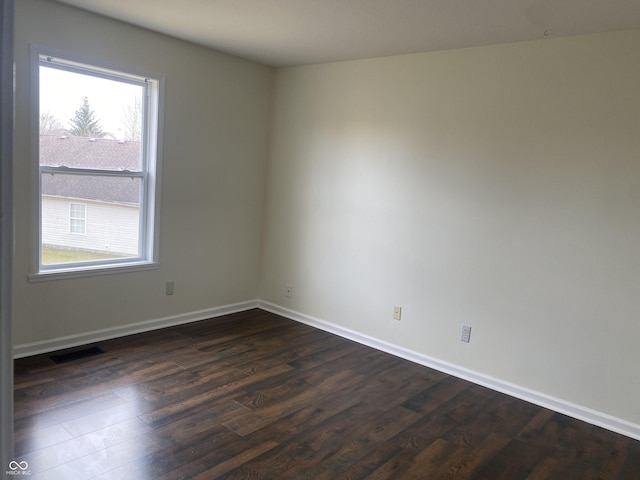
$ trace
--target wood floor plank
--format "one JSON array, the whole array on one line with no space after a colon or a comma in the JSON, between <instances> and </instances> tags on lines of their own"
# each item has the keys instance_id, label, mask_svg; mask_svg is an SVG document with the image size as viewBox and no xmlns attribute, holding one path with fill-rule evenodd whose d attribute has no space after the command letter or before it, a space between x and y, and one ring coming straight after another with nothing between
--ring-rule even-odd
<instances>
[{"instance_id":1,"label":"wood floor plank","mask_svg":"<svg viewBox=\"0 0 640 480\"><path fill-rule=\"evenodd\" d=\"M57 365L45 354L15 361L15 437L17 460L27 460L33 479L140 480L198 479L331 480L382 479L565 480L569 479L638 480L640 469L640 442L330 334L258 309L102 342L103 354Z\"/></svg>"},{"instance_id":2,"label":"wood floor plank","mask_svg":"<svg viewBox=\"0 0 640 480\"><path fill-rule=\"evenodd\" d=\"M538 466L545 465L550 462L550 464L541 469L538 475L544 473L551 466L555 468L557 461L536 449L532 449L525 443L517 439L512 439L506 446L491 459L483 464L477 471L481 477L499 480L524 479L532 475Z\"/></svg>"},{"instance_id":3,"label":"wood floor plank","mask_svg":"<svg viewBox=\"0 0 640 480\"><path fill-rule=\"evenodd\" d=\"M252 384L261 380L282 375L290 371L291 367L285 364L260 373L253 376L247 376L223 385L211 386L206 385L201 389L193 390L190 395L184 398L175 396L165 398L163 402L158 403L158 408L148 413L141 415L141 419L155 428L161 426L166 425L201 411L215 410L217 413L219 402L232 402L237 406L238 410L247 411L247 407L242 406L233 400L233 396L246 394L245 388L249 388Z\"/></svg>"},{"instance_id":4,"label":"wood floor plank","mask_svg":"<svg viewBox=\"0 0 640 480\"><path fill-rule=\"evenodd\" d=\"M360 424L351 435L341 440L339 447L327 462L327 459L321 463L309 466L304 473L316 480L333 480L348 470L352 465L373 452L386 441L420 418L419 414L401 407L397 407L392 409L385 411L371 419Z\"/></svg>"},{"instance_id":5,"label":"wood floor plank","mask_svg":"<svg viewBox=\"0 0 640 480\"><path fill-rule=\"evenodd\" d=\"M346 468L332 477L327 475L320 477L324 480L354 480L368 478L372 473L386 465L401 464L403 456L408 460L411 457L412 453L401 448L391 442L386 441L358 460L351 461Z\"/></svg>"},{"instance_id":6,"label":"wood floor plank","mask_svg":"<svg viewBox=\"0 0 640 480\"><path fill-rule=\"evenodd\" d=\"M412 409L420 413L427 414L438 408L443 404L456 396L465 389L469 388L470 384L450 376L447 376L436 383L429 385L423 391L418 393L406 401L403 405L407 408Z\"/></svg>"},{"instance_id":7,"label":"wood floor plank","mask_svg":"<svg viewBox=\"0 0 640 480\"><path fill-rule=\"evenodd\" d=\"M626 449L627 449L625 462L617 477L622 480L632 480L635 475L636 479L640 470L640 442L627 439ZM614 478L604 476L601 478Z\"/></svg>"},{"instance_id":8,"label":"wood floor plank","mask_svg":"<svg viewBox=\"0 0 640 480\"><path fill-rule=\"evenodd\" d=\"M510 439L508 436L498 433L491 433L483 442L472 448L465 448L460 457L451 459L438 466L438 469L434 475L435 478L449 479L460 478L472 478L472 476L482 465L488 461L509 443ZM411 471L417 471L424 468L417 461L418 465L414 465ZM442 472L441 476L438 472Z\"/></svg>"},{"instance_id":9,"label":"wood floor plank","mask_svg":"<svg viewBox=\"0 0 640 480\"><path fill-rule=\"evenodd\" d=\"M544 480L554 478L553 473L557 467L558 461L556 458L550 457L546 457L539 461L535 466L531 472L526 478L525 480Z\"/></svg>"},{"instance_id":10,"label":"wood floor plank","mask_svg":"<svg viewBox=\"0 0 640 480\"><path fill-rule=\"evenodd\" d=\"M328 458L338 447L337 439L342 437L355 429L357 424L378 415L380 411L371 406L360 404L335 416L326 419L314 426L313 430L306 431L297 435L295 442L288 440L255 460L230 473L228 478L233 479L245 478L245 477L266 479L275 478L300 478L305 475L304 471L308 466Z\"/></svg>"},{"instance_id":11,"label":"wood floor plank","mask_svg":"<svg viewBox=\"0 0 640 480\"><path fill-rule=\"evenodd\" d=\"M272 441L268 441L251 447L237 455L219 463L211 462L213 466L204 470L192 478L195 480L207 480L217 478L267 452L277 446L277 443Z\"/></svg>"},{"instance_id":12,"label":"wood floor plank","mask_svg":"<svg viewBox=\"0 0 640 480\"><path fill-rule=\"evenodd\" d=\"M14 450L18 455L23 455L32 452L44 449L45 448L74 438L72 434L63 426L59 424L37 430L37 434L35 436L31 430L23 430L15 433L14 438L15 443Z\"/></svg>"},{"instance_id":13,"label":"wood floor plank","mask_svg":"<svg viewBox=\"0 0 640 480\"><path fill-rule=\"evenodd\" d=\"M368 480L385 480L395 478L410 479L419 478L440 478L433 474L433 470L438 468L445 460L453 455L457 455L462 449L442 439L436 439L427 445L419 452L414 452L405 450L390 459L370 474L365 477ZM419 467L419 471L408 472L415 467Z\"/></svg>"},{"instance_id":14,"label":"wood floor plank","mask_svg":"<svg viewBox=\"0 0 640 480\"><path fill-rule=\"evenodd\" d=\"M230 428L243 437L262 427L299 409L299 405L312 405L312 399L319 394L334 391L337 385L350 380L348 372L340 372L327 378L323 375L315 378L318 383L310 384L301 382L295 389L284 395L279 391L259 392L258 396L249 396L250 402L244 396L234 400L252 410L224 423Z\"/></svg>"},{"instance_id":15,"label":"wood floor plank","mask_svg":"<svg viewBox=\"0 0 640 480\"><path fill-rule=\"evenodd\" d=\"M32 402L30 406L20 405L16 410L16 419L14 425L14 431L21 436L23 431L37 431L40 429L56 425L82 417L101 410L124 404L125 400L111 392L95 396L90 396L84 399L67 403L57 403L49 399L42 402L50 408L36 408ZM81 396L74 395L74 397L81 398Z\"/></svg>"},{"instance_id":16,"label":"wood floor plank","mask_svg":"<svg viewBox=\"0 0 640 480\"><path fill-rule=\"evenodd\" d=\"M74 437L79 437L135 418L139 418L144 412L146 408L150 408L149 404L142 408L138 403L134 404L126 402L110 408L102 409L94 413L74 419L60 424L65 430Z\"/></svg>"}]
</instances>

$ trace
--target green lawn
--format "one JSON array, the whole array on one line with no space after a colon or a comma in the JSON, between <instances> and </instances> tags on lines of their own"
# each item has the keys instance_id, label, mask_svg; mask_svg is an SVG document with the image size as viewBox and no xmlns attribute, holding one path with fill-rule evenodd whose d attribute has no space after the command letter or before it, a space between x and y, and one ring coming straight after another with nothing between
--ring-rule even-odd
<instances>
[{"instance_id":1,"label":"green lawn","mask_svg":"<svg viewBox=\"0 0 640 480\"><path fill-rule=\"evenodd\" d=\"M82 262L86 261L99 260L118 258L124 257L121 255L87 251L63 249L48 246L42 248L42 265L48 265L62 263Z\"/></svg>"}]
</instances>

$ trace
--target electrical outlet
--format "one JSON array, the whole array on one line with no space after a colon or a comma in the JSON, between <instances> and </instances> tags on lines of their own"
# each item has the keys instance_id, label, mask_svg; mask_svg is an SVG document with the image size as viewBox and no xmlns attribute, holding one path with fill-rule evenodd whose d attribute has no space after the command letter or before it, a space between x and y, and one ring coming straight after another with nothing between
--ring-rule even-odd
<instances>
[{"instance_id":1,"label":"electrical outlet","mask_svg":"<svg viewBox=\"0 0 640 480\"><path fill-rule=\"evenodd\" d=\"M285 296L289 298L292 298L293 294L293 289L292 285L288 284L286 285L285 286Z\"/></svg>"},{"instance_id":2,"label":"electrical outlet","mask_svg":"<svg viewBox=\"0 0 640 480\"><path fill-rule=\"evenodd\" d=\"M167 281L165 287L165 295L173 295L174 293L174 281Z\"/></svg>"},{"instance_id":3,"label":"electrical outlet","mask_svg":"<svg viewBox=\"0 0 640 480\"><path fill-rule=\"evenodd\" d=\"M401 306L394 306L393 313L393 319L398 320L398 321L401 320L401 316L402 308Z\"/></svg>"},{"instance_id":4,"label":"electrical outlet","mask_svg":"<svg viewBox=\"0 0 640 480\"><path fill-rule=\"evenodd\" d=\"M464 325L461 326L460 341L467 343L471 342L470 341L471 330L471 326L462 324Z\"/></svg>"}]
</instances>

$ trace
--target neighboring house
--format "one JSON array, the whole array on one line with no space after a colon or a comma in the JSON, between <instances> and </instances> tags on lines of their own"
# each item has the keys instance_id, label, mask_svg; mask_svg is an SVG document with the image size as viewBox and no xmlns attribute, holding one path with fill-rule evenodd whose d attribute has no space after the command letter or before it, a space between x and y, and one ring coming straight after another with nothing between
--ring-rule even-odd
<instances>
[{"instance_id":1,"label":"neighboring house","mask_svg":"<svg viewBox=\"0 0 640 480\"><path fill-rule=\"evenodd\" d=\"M42 245L64 248L99 251L129 256L138 254L139 210L140 180L95 176L55 174L42 174ZM48 166L64 166L72 168L97 168L105 170L140 170L140 142L134 142L59 135L40 135L40 164Z\"/></svg>"}]
</instances>

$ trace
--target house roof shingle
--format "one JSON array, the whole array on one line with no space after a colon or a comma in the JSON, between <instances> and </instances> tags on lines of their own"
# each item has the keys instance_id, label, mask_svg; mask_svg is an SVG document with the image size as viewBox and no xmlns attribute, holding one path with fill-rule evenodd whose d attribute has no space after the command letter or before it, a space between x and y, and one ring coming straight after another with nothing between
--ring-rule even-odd
<instances>
[{"instance_id":1,"label":"house roof shingle","mask_svg":"<svg viewBox=\"0 0 640 480\"><path fill-rule=\"evenodd\" d=\"M44 166L64 166L72 168L87 168L107 170L120 170L141 171L141 149L140 142L99 139L61 135L40 135L40 164ZM76 199L135 205L139 204L140 188L140 179L99 176L72 175L61 173L59 174L42 176L42 194Z\"/></svg>"}]
</instances>

